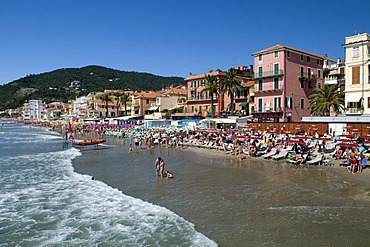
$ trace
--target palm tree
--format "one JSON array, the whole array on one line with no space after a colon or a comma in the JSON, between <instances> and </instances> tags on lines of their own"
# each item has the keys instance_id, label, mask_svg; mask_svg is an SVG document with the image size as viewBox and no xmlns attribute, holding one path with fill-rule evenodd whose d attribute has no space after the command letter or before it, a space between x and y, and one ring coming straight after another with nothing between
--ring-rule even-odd
<instances>
[{"instance_id":1,"label":"palm tree","mask_svg":"<svg viewBox=\"0 0 370 247\"><path fill-rule=\"evenodd\" d=\"M105 116L107 119L108 115L108 103L113 102L113 101L110 96L109 94L104 94L100 96L99 99L105 104L106 110L106 116Z\"/></svg>"},{"instance_id":2,"label":"palm tree","mask_svg":"<svg viewBox=\"0 0 370 247\"><path fill-rule=\"evenodd\" d=\"M211 102L211 117L214 117L214 110L213 106L214 100L214 95L215 93L217 98L218 86L218 78L215 76L210 74L206 74L208 75L205 75L206 85L202 90L203 93L205 91L209 93Z\"/></svg>"},{"instance_id":3,"label":"palm tree","mask_svg":"<svg viewBox=\"0 0 370 247\"><path fill-rule=\"evenodd\" d=\"M120 100L123 95L123 93L119 92L114 92L110 94L113 95L115 97L116 103L116 109L117 117L119 117L119 106Z\"/></svg>"},{"instance_id":4,"label":"palm tree","mask_svg":"<svg viewBox=\"0 0 370 247\"><path fill-rule=\"evenodd\" d=\"M235 107L234 100L236 91L241 87L242 80L236 77L237 76L236 73L235 69L231 68L230 68L226 73L225 77L222 79L220 83L221 91L225 93L227 92L230 97L230 109L232 113L235 111Z\"/></svg>"},{"instance_id":5,"label":"palm tree","mask_svg":"<svg viewBox=\"0 0 370 247\"><path fill-rule=\"evenodd\" d=\"M332 84L324 84L323 87L315 89L316 93L311 95L310 96L310 102L309 102L311 110L314 115L322 115L326 116L330 115L330 111L332 110L337 114L344 110L344 99L343 95L339 94L337 86Z\"/></svg>"},{"instance_id":6,"label":"palm tree","mask_svg":"<svg viewBox=\"0 0 370 247\"><path fill-rule=\"evenodd\" d=\"M131 100L131 96L128 94L123 94L121 98L121 101L124 106L125 114L126 117L127 115L127 105L130 105L132 103Z\"/></svg>"}]
</instances>

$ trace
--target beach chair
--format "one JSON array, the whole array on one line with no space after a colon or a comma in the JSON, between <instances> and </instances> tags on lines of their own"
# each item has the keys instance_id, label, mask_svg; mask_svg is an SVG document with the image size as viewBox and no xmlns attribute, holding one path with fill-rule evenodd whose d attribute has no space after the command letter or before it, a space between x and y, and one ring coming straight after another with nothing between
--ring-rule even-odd
<instances>
[{"instance_id":1,"label":"beach chair","mask_svg":"<svg viewBox=\"0 0 370 247\"><path fill-rule=\"evenodd\" d=\"M323 155L321 154L317 154L317 156L313 159L306 162L306 164L310 165L321 164L323 159Z\"/></svg>"},{"instance_id":2,"label":"beach chair","mask_svg":"<svg viewBox=\"0 0 370 247\"><path fill-rule=\"evenodd\" d=\"M298 165L298 161L293 158L293 159L286 160L289 162L287 163L290 163L292 165ZM308 155L309 154L303 154L303 160L302 164L306 162Z\"/></svg>"},{"instance_id":3,"label":"beach chair","mask_svg":"<svg viewBox=\"0 0 370 247\"><path fill-rule=\"evenodd\" d=\"M265 159L267 159L276 154L277 153L277 149L276 148L272 148L269 153L267 153L261 156L262 157Z\"/></svg>"},{"instance_id":4,"label":"beach chair","mask_svg":"<svg viewBox=\"0 0 370 247\"><path fill-rule=\"evenodd\" d=\"M270 158L273 160L277 160L275 161L282 159L284 159L288 157L289 151L285 149L281 150L278 154L272 155Z\"/></svg>"},{"instance_id":5,"label":"beach chair","mask_svg":"<svg viewBox=\"0 0 370 247\"><path fill-rule=\"evenodd\" d=\"M322 165L331 166L333 164L332 161L332 155L330 155L324 154L323 156Z\"/></svg>"}]
</instances>

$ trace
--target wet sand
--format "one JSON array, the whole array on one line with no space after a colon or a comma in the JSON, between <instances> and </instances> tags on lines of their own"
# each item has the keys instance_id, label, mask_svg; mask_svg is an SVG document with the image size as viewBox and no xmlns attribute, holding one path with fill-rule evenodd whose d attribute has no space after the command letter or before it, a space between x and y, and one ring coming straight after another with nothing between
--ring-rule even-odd
<instances>
[{"instance_id":1,"label":"wet sand","mask_svg":"<svg viewBox=\"0 0 370 247\"><path fill-rule=\"evenodd\" d=\"M221 246L367 246L370 241L368 234L370 230L370 169L366 169L360 174L350 174L336 162L336 166L294 167L283 161L271 161L260 159L248 159L240 161L234 156L226 156L221 152L196 148L183 148L185 149L158 147L128 152L130 140L110 139L108 143L98 150L82 150L83 155L74 160L74 165L77 172L91 175L126 194L167 208L193 223L198 231L217 242ZM154 162L159 155L166 161L166 168L174 173L175 178L170 180L155 177Z\"/></svg>"}]
</instances>

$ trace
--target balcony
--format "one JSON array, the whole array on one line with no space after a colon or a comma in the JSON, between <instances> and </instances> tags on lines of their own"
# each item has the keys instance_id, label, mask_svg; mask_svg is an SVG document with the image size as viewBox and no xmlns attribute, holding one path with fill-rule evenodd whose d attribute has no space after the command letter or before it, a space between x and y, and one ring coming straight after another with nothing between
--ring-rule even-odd
<instances>
[{"instance_id":1,"label":"balcony","mask_svg":"<svg viewBox=\"0 0 370 247\"><path fill-rule=\"evenodd\" d=\"M258 108L253 111L253 113L281 113L283 112L281 107L276 107L275 109L270 107L261 107L263 108Z\"/></svg>"},{"instance_id":2,"label":"balcony","mask_svg":"<svg viewBox=\"0 0 370 247\"><path fill-rule=\"evenodd\" d=\"M257 95L259 95L263 93L267 93L280 92L280 94L283 90L280 88L271 88L273 89L268 89L256 90L253 92Z\"/></svg>"},{"instance_id":3,"label":"balcony","mask_svg":"<svg viewBox=\"0 0 370 247\"><path fill-rule=\"evenodd\" d=\"M346 111L346 115L362 115L364 111L363 108L347 108Z\"/></svg>"},{"instance_id":4,"label":"balcony","mask_svg":"<svg viewBox=\"0 0 370 247\"><path fill-rule=\"evenodd\" d=\"M278 70L276 71L267 71L260 73L255 73L252 77L252 79L257 80L269 78L282 77L283 77L284 73L283 75L283 70Z\"/></svg>"},{"instance_id":5,"label":"balcony","mask_svg":"<svg viewBox=\"0 0 370 247\"><path fill-rule=\"evenodd\" d=\"M300 80L309 81L313 82L316 81L316 76L312 73L299 73L298 75L298 79Z\"/></svg>"},{"instance_id":6,"label":"balcony","mask_svg":"<svg viewBox=\"0 0 370 247\"><path fill-rule=\"evenodd\" d=\"M210 102L211 98L209 97L191 97L191 98L187 100L189 101L202 101L209 100ZM214 103L216 103L218 99L219 98L214 97Z\"/></svg>"}]
</instances>

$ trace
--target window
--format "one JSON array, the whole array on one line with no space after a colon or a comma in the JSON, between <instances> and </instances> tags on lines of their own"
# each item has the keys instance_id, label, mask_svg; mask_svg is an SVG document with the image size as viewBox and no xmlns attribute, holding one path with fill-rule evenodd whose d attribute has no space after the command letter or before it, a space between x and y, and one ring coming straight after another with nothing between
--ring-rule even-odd
<instances>
[{"instance_id":1,"label":"window","mask_svg":"<svg viewBox=\"0 0 370 247\"><path fill-rule=\"evenodd\" d=\"M199 112L202 113L202 106L199 106Z\"/></svg>"},{"instance_id":2,"label":"window","mask_svg":"<svg viewBox=\"0 0 370 247\"><path fill-rule=\"evenodd\" d=\"M149 104L150 103L149 99L146 99L146 104Z\"/></svg>"},{"instance_id":3,"label":"window","mask_svg":"<svg viewBox=\"0 0 370 247\"><path fill-rule=\"evenodd\" d=\"M207 104L205 107L206 112L207 111L208 111L209 106Z\"/></svg>"},{"instance_id":4,"label":"window","mask_svg":"<svg viewBox=\"0 0 370 247\"><path fill-rule=\"evenodd\" d=\"M305 107L305 100L306 99L302 98L301 97L300 102L301 109L304 109Z\"/></svg>"},{"instance_id":5,"label":"window","mask_svg":"<svg viewBox=\"0 0 370 247\"><path fill-rule=\"evenodd\" d=\"M258 58L259 61L262 61L262 54L260 54Z\"/></svg>"},{"instance_id":6,"label":"window","mask_svg":"<svg viewBox=\"0 0 370 247\"><path fill-rule=\"evenodd\" d=\"M308 70L308 78L311 78L313 73L311 69L312 68L308 68L307 72Z\"/></svg>"},{"instance_id":7,"label":"window","mask_svg":"<svg viewBox=\"0 0 370 247\"><path fill-rule=\"evenodd\" d=\"M279 75L279 63L275 63L277 64L274 64L274 75Z\"/></svg>"},{"instance_id":8,"label":"window","mask_svg":"<svg viewBox=\"0 0 370 247\"><path fill-rule=\"evenodd\" d=\"M258 100L258 112L262 112L263 102L261 98L259 99Z\"/></svg>"},{"instance_id":9,"label":"window","mask_svg":"<svg viewBox=\"0 0 370 247\"><path fill-rule=\"evenodd\" d=\"M300 57L301 61L304 61L304 56L302 54Z\"/></svg>"},{"instance_id":10,"label":"window","mask_svg":"<svg viewBox=\"0 0 370 247\"><path fill-rule=\"evenodd\" d=\"M278 58L279 54L278 50L277 52L276 50L274 53L274 58Z\"/></svg>"},{"instance_id":11,"label":"window","mask_svg":"<svg viewBox=\"0 0 370 247\"><path fill-rule=\"evenodd\" d=\"M352 67L352 84L360 84L360 68L359 66L357 67Z\"/></svg>"},{"instance_id":12,"label":"window","mask_svg":"<svg viewBox=\"0 0 370 247\"><path fill-rule=\"evenodd\" d=\"M261 78L263 77L263 68L264 67L260 66L258 68L258 77Z\"/></svg>"},{"instance_id":13,"label":"window","mask_svg":"<svg viewBox=\"0 0 370 247\"><path fill-rule=\"evenodd\" d=\"M367 104L367 108L370 108L370 97L368 97L368 98L367 102L368 100Z\"/></svg>"},{"instance_id":14,"label":"window","mask_svg":"<svg viewBox=\"0 0 370 247\"><path fill-rule=\"evenodd\" d=\"M301 79L300 84L301 88L304 88L304 81L302 80Z\"/></svg>"},{"instance_id":15,"label":"window","mask_svg":"<svg viewBox=\"0 0 370 247\"><path fill-rule=\"evenodd\" d=\"M310 62L311 60L309 56L307 56L307 62Z\"/></svg>"},{"instance_id":16,"label":"window","mask_svg":"<svg viewBox=\"0 0 370 247\"><path fill-rule=\"evenodd\" d=\"M193 105L191 108L192 113L193 112L194 112L195 109Z\"/></svg>"},{"instance_id":17,"label":"window","mask_svg":"<svg viewBox=\"0 0 370 247\"><path fill-rule=\"evenodd\" d=\"M287 57L290 57L290 51L287 51L286 55L287 53Z\"/></svg>"},{"instance_id":18,"label":"window","mask_svg":"<svg viewBox=\"0 0 370 247\"><path fill-rule=\"evenodd\" d=\"M286 107L290 109L292 109L293 101L292 102L293 98L291 97L286 97L285 106Z\"/></svg>"},{"instance_id":19,"label":"window","mask_svg":"<svg viewBox=\"0 0 370 247\"><path fill-rule=\"evenodd\" d=\"M274 100L274 111L276 112L281 110L281 98L279 97L275 97Z\"/></svg>"},{"instance_id":20,"label":"window","mask_svg":"<svg viewBox=\"0 0 370 247\"><path fill-rule=\"evenodd\" d=\"M317 74L318 72L318 78L321 78L321 70L318 70Z\"/></svg>"},{"instance_id":21,"label":"window","mask_svg":"<svg viewBox=\"0 0 370 247\"><path fill-rule=\"evenodd\" d=\"M353 47L353 56L351 56L355 58L359 57L359 47Z\"/></svg>"},{"instance_id":22,"label":"window","mask_svg":"<svg viewBox=\"0 0 370 247\"><path fill-rule=\"evenodd\" d=\"M308 89L312 89L312 82L310 81L308 81Z\"/></svg>"},{"instance_id":23,"label":"window","mask_svg":"<svg viewBox=\"0 0 370 247\"><path fill-rule=\"evenodd\" d=\"M300 77L304 77L304 67L301 67L300 70Z\"/></svg>"},{"instance_id":24,"label":"window","mask_svg":"<svg viewBox=\"0 0 370 247\"><path fill-rule=\"evenodd\" d=\"M321 83L318 83L318 88L321 88L322 87Z\"/></svg>"},{"instance_id":25,"label":"window","mask_svg":"<svg viewBox=\"0 0 370 247\"><path fill-rule=\"evenodd\" d=\"M274 88L275 90L279 89L279 78L274 78Z\"/></svg>"},{"instance_id":26,"label":"window","mask_svg":"<svg viewBox=\"0 0 370 247\"><path fill-rule=\"evenodd\" d=\"M263 89L263 84L262 80L259 80L258 83L258 91L262 91Z\"/></svg>"}]
</instances>

